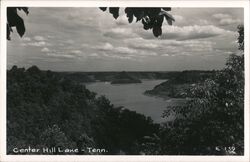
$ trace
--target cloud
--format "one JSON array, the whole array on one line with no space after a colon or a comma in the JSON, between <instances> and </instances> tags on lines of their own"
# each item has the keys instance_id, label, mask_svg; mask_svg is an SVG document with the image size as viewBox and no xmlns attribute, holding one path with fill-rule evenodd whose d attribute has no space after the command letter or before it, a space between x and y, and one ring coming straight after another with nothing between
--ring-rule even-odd
<instances>
[{"instance_id":1,"label":"cloud","mask_svg":"<svg viewBox=\"0 0 250 162\"><path fill-rule=\"evenodd\" d=\"M113 53L120 54L133 54L137 52L136 50L131 48L122 46L116 47L115 48L112 44L108 43L105 43L103 44L92 48L96 48L100 50L101 51L109 51Z\"/></svg>"},{"instance_id":2,"label":"cloud","mask_svg":"<svg viewBox=\"0 0 250 162\"><path fill-rule=\"evenodd\" d=\"M72 54L76 54L77 55L82 53L82 51L78 50L71 50L70 53Z\"/></svg>"},{"instance_id":3,"label":"cloud","mask_svg":"<svg viewBox=\"0 0 250 162\"><path fill-rule=\"evenodd\" d=\"M179 15L173 15L174 18L176 22L183 21L184 17Z\"/></svg>"},{"instance_id":4,"label":"cloud","mask_svg":"<svg viewBox=\"0 0 250 162\"><path fill-rule=\"evenodd\" d=\"M106 43L102 45L97 47L100 51L109 51L113 53L120 54L133 54L137 52L136 49L131 48L123 46L114 47L113 45L109 43Z\"/></svg>"},{"instance_id":5,"label":"cloud","mask_svg":"<svg viewBox=\"0 0 250 162\"><path fill-rule=\"evenodd\" d=\"M109 43L105 43L105 44L95 47L100 50L113 50L114 49L113 45Z\"/></svg>"},{"instance_id":6,"label":"cloud","mask_svg":"<svg viewBox=\"0 0 250 162\"><path fill-rule=\"evenodd\" d=\"M157 44L152 43L148 43L136 44L132 44L132 42L130 46L137 49L155 49L159 47Z\"/></svg>"},{"instance_id":7,"label":"cloud","mask_svg":"<svg viewBox=\"0 0 250 162\"><path fill-rule=\"evenodd\" d=\"M168 54L167 54L163 54L160 56L172 56Z\"/></svg>"},{"instance_id":8,"label":"cloud","mask_svg":"<svg viewBox=\"0 0 250 162\"><path fill-rule=\"evenodd\" d=\"M199 26L200 25L207 25L211 23L207 20L201 19L198 20L198 21Z\"/></svg>"},{"instance_id":9,"label":"cloud","mask_svg":"<svg viewBox=\"0 0 250 162\"><path fill-rule=\"evenodd\" d=\"M140 57L142 56L146 57L155 56L165 56L166 52L169 56L171 56L178 55L176 56L182 55L185 51L192 54L189 55L198 55L205 52L210 52L214 49L213 48L216 43L214 42L202 39L182 40L164 39L158 40L160 39L150 39L136 38L132 38L134 39L130 39L124 40L124 44L127 44L127 46L133 49L136 49L136 51L133 55L136 57Z\"/></svg>"},{"instance_id":10,"label":"cloud","mask_svg":"<svg viewBox=\"0 0 250 162\"><path fill-rule=\"evenodd\" d=\"M140 37L137 38L129 39L124 40L125 43L130 47L137 49L144 49L142 50L149 49L155 49L159 47L159 42L157 41L144 39Z\"/></svg>"},{"instance_id":11,"label":"cloud","mask_svg":"<svg viewBox=\"0 0 250 162\"><path fill-rule=\"evenodd\" d=\"M50 50L46 47L45 47L40 50L43 52L49 52Z\"/></svg>"},{"instance_id":12,"label":"cloud","mask_svg":"<svg viewBox=\"0 0 250 162\"><path fill-rule=\"evenodd\" d=\"M215 14L214 14L211 16L217 19L220 19L231 18L231 15L219 13Z\"/></svg>"},{"instance_id":13,"label":"cloud","mask_svg":"<svg viewBox=\"0 0 250 162\"><path fill-rule=\"evenodd\" d=\"M241 20L236 18L234 18L230 15L229 14L225 14L219 13L220 14L215 14L212 16L218 20L220 25L224 26L234 24L240 24L241 22Z\"/></svg>"},{"instance_id":14,"label":"cloud","mask_svg":"<svg viewBox=\"0 0 250 162\"><path fill-rule=\"evenodd\" d=\"M161 39L166 39L183 40L198 39L214 37L228 32L230 32L226 30L212 25L199 26L201 25L195 25L191 26L185 26L181 27L175 26L164 26L163 31L163 33Z\"/></svg>"},{"instance_id":15,"label":"cloud","mask_svg":"<svg viewBox=\"0 0 250 162\"><path fill-rule=\"evenodd\" d=\"M47 44L47 43L43 41L38 41L40 42L31 42L26 45L33 46L40 47L48 45Z\"/></svg>"},{"instance_id":16,"label":"cloud","mask_svg":"<svg viewBox=\"0 0 250 162\"><path fill-rule=\"evenodd\" d=\"M137 35L133 30L133 28L125 28L115 27L117 28L108 29L108 31L104 32L103 36L107 37L116 38L116 39L119 38L127 38L136 37Z\"/></svg>"},{"instance_id":17,"label":"cloud","mask_svg":"<svg viewBox=\"0 0 250 162\"><path fill-rule=\"evenodd\" d=\"M23 40L28 42L31 41L31 38L27 37L25 37L21 39L23 39Z\"/></svg>"},{"instance_id":18,"label":"cloud","mask_svg":"<svg viewBox=\"0 0 250 162\"><path fill-rule=\"evenodd\" d=\"M64 54L59 53L61 54L51 53L47 53L47 56L58 58L67 59L72 59L76 57L74 55Z\"/></svg>"},{"instance_id":19,"label":"cloud","mask_svg":"<svg viewBox=\"0 0 250 162\"><path fill-rule=\"evenodd\" d=\"M141 50L139 51L134 55L138 57L144 57L152 56L156 56L160 55L156 52L144 50Z\"/></svg>"},{"instance_id":20,"label":"cloud","mask_svg":"<svg viewBox=\"0 0 250 162\"><path fill-rule=\"evenodd\" d=\"M120 26L127 25L128 25L128 19L125 14L124 15L120 15L115 22L116 24Z\"/></svg>"},{"instance_id":21,"label":"cloud","mask_svg":"<svg viewBox=\"0 0 250 162\"><path fill-rule=\"evenodd\" d=\"M185 41L180 41L174 43L176 44L172 47L176 47L174 48L169 50L169 51L173 51L177 50L177 52L179 49L179 52L176 53L179 54L180 54L184 52L188 52L193 53L190 55L198 55L202 52L209 52L213 51L213 47L215 44L214 42L202 40L187 40ZM173 45L173 42L172 43Z\"/></svg>"},{"instance_id":22,"label":"cloud","mask_svg":"<svg viewBox=\"0 0 250 162\"><path fill-rule=\"evenodd\" d=\"M47 35L47 38L55 38L55 36L51 35Z\"/></svg>"},{"instance_id":23,"label":"cloud","mask_svg":"<svg viewBox=\"0 0 250 162\"><path fill-rule=\"evenodd\" d=\"M113 51L116 53L125 54L133 54L137 52L135 49L133 49L126 47L117 47L116 49L115 47Z\"/></svg>"},{"instance_id":24,"label":"cloud","mask_svg":"<svg viewBox=\"0 0 250 162\"><path fill-rule=\"evenodd\" d=\"M72 40L68 40L64 42L68 44L73 44L75 42Z\"/></svg>"},{"instance_id":25,"label":"cloud","mask_svg":"<svg viewBox=\"0 0 250 162\"><path fill-rule=\"evenodd\" d=\"M81 47L87 48L85 47L90 47L91 45L86 43L82 43L84 44L81 44Z\"/></svg>"},{"instance_id":26,"label":"cloud","mask_svg":"<svg viewBox=\"0 0 250 162\"><path fill-rule=\"evenodd\" d=\"M241 20L239 19L225 18L226 19L221 19L220 21L220 25L225 25L236 24L240 24L241 22Z\"/></svg>"},{"instance_id":27,"label":"cloud","mask_svg":"<svg viewBox=\"0 0 250 162\"><path fill-rule=\"evenodd\" d=\"M129 46L125 40L123 46L119 46L117 47L109 43L106 43L92 48L100 50L99 51L99 54L101 54L105 57L107 57L117 59L133 59L138 61L138 59L143 57L150 56L156 56L158 52L148 51L148 47L147 49L143 49L139 47L138 48L136 47ZM152 45L153 47L153 44Z\"/></svg>"},{"instance_id":28,"label":"cloud","mask_svg":"<svg viewBox=\"0 0 250 162\"><path fill-rule=\"evenodd\" d=\"M100 56L96 53L92 53L90 54L89 55L89 56L94 57L98 57Z\"/></svg>"},{"instance_id":29,"label":"cloud","mask_svg":"<svg viewBox=\"0 0 250 162\"><path fill-rule=\"evenodd\" d=\"M46 39L42 36L36 36L35 35L34 40L39 41L44 41Z\"/></svg>"},{"instance_id":30,"label":"cloud","mask_svg":"<svg viewBox=\"0 0 250 162\"><path fill-rule=\"evenodd\" d=\"M136 47L133 48L142 49L137 51L137 55L143 54L149 56L159 55L160 56L171 56L178 55L176 56L182 55L184 51L185 52L192 53L189 55L200 55L201 53L214 51L213 50L213 48L216 43L214 42L202 39L182 40L166 40L168 39L163 40L147 39L143 40L137 39L133 41L131 39L132 44L134 44L140 48ZM146 47L147 45L151 45L151 47L148 46L148 48Z\"/></svg>"},{"instance_id":31,"label":"cloud","mask_svg":"<svg viewBox=\"0 0 250 162\"><path fill-rule=\"evenodd\" d=\"M103 56L114 59L125 60L132 60L137 61L137 59L130 56L123 56L111 54L103 53Z\"/></svg>"}]
</instances>

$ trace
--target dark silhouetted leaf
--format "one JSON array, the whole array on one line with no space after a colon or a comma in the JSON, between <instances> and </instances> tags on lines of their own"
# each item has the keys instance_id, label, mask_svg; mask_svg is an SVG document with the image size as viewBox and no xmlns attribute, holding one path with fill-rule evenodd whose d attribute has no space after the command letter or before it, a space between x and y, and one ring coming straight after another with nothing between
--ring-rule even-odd
<instances>
[{"instance_id":1,"label":"dark silhouetted leaf","mask_svg":"<svg viewBox=\"0 0 250 162\"><path fill-rule=\"evenodd\" d=\"M28 7L18 7L19 10L23 10L26 14L27 16L29 14Z\"/></svg>"},{"instance_id":2,"label":"dark silhouetted leaf","mask_svg":"<svg viewBox=\"0 0 250 162\"><path fill-rule=\"evenodd\" d=\"M17 14L16 21L16 28L19 35L21 38L23 36L25 32L25 28L23 19L19 16Z\"/></svg>"},{"instance_id":3,"label":"dark silhouetted leaf","mask_svg":"<svg viewBox=\"0 0 250 162\"><path fill-rule=\"evenodd\" d=\"M164 11L162 11L158 14L161 15L163 15L167 21L169 25L172 25L172 21L175 21L174 17L168 13Z\"/></svg>"},{"instance_id":4,"label":"dark silhouetted leaf","mask_svg":"<svg viewBox=\"0 0 250 162\"><path fill-rule=\"evenodd\" d=\"M172 20L171 19L167 19L168 24L171 25L172 25Z\"/></svg>"},{"instance_id":5,"label":"dark silhouetted leaf","mask_svg":"<svg viewBox=\"0 0 250 162\"><path fill-rule=\"evenodd\" d=\"M156 17L160 14L158 13L161 12L161 8L149 8L147 12L147 14L150 16L148 17L154 18L152 17Z\"/></svg>"},{"instance_id":6,"label":"dark silhouetted leaf","mask_svg":"<svg viewBox=\"0 0 250 162\"><path fill-rule=\"evenodd\" d=\"M107 7L99 7L102 11L106 11Z\"/></svg>"},{"instance_id":7,"label":"dark silhouetted leaf","mask_svg":"<svg viewBox=\"0 0 250 162\"><path fill-rule=\"evenodd\" d=\"M129 23L132 23L133 21L133 15L130 15L128 18Z\"/></svg>"},{"instance_id":8,"label":"dark silhouetted leaf","mask_svg":"<svg viewBox=\"0 0 250 162\"><path fill-rule=\"evenodd\" d=\"M164 19L164 16L160 15L159 15L156 20L156 24L159 26L163 26L162 25Z\"/></svg>"},{"instance_id":9,"label":"dark silhouetted leaf","mask_svg":"<svg viewBox=\"0 0 250 162\"><path fill-rule=\"evenodd\" d=\"M161 8L166 11L171 11L171 8L169 7L165 7L167 8Z\"/></svg>"},{"instance_id":10,"label":"dark silhouetted leaf","mask_svg":"<svg viewBox=\"0 0 250 162\"><path fill-rule=\"evenodd\" d=\"M133 10L134 12L133 13L136 18L136 22L140 21L144 16L144 12L142 8L134 8Z\"/></svg>"},{"instance_id":11,"label":"dark silhouetted leaf","mask_svg":"<svg viewBox=\"0 0 250 162\"><path fill-rule=\"evenodd\" d=\"M16 22L16 18L17 14L16 8L12 7L8 7L7 10L7 20L10 27L15 26Z\"/></svg>"},{"instance_id":12,"label":"dark silhouetted leaf","mask_svg":"<svg viewBox=\"0 0 250 162\"><path fill-rule=\"evenodd\" d=\"M125 8L125 13L126 13L128 18L128 22L131 23L133 20L133 9L131 8Z\"/></svg>"},{"instance_id":13,"label":"dark silhouetted leaf","mask_svg":"<svg viewBox=\"0 0 250 162\"><path fill-rule=\"evenodd\" d=\"M162 33L162 31L161 27L157 26L156 26L154 27L153 28L153 33L155 37L159 37Z\"/></svg>"},{"instance_id":14,"label":"dark silhouetted leaf","mask_svg":"<svg viewBox=\"0 0 250 162\"><path fill-rule=\"evenodd\" d=\"M7 23L7 40L10 40L10 35L11 29Z\"/></svg>"},{"instance_id":15,"label":"dark silhouetted leaf","mask_svg":"<svg viewBox=\"0 0 250 162\"><path fill-rule=\"evenodd\" d=\"M29 12L27 7L8 7L7 10L7 39L10 40L10 34L12 31L12 27L16 27L16 29L20 37L22 37L24 35L25 31L25 27L23 19L17 14L17 9L19 10L23 10L27 15Z\"/></svg>"},{"instance_id":16,"label":"dark silhouetted leaf","mask_svg":"<svg viewBox=\"0 0 250 162\"><path fill-rule=\"evenodd\" d=\"M113 16L116 20L119 16L119 7L111 7L110 6L109 11Z\"/></svg>"},{"instance_id":17,"label":"dark silhouetted leaf","mask_svg":"<svg viewBox=\"0 0 250 162\"><path fill-rule=\"evenodd\" d=\"M142 27L146 30L150 29L150 27L148 23L144 18L142 21L142 22L144 26Z\"/></svg>"}]
</instances>

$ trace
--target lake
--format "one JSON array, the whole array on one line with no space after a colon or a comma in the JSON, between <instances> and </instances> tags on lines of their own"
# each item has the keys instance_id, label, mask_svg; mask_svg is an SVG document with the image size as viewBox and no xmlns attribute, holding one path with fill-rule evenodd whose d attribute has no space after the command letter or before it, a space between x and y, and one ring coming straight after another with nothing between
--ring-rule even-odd
<instances>
[{"instance_id":1,"label":"lake","mask_svg":"<svg viewBox=\"0 0 250 162\"><path fill-rule=\"evenodd\" d=\"M99 95L103 95L107 97L111 102L113 104L116 106L122 106L130 110L133 110L137 112L151 117L154 121L154 122L159 123L165 121L166 121L166 119L163 119L161 116L164 110L169 105L174 105L178 103L180 101L177 99L173 99L165 100L159 97L148 96L143 94L146 90L152 89L157 85L165 81L166 80L142 80L142 83L130 84L111 84L108 82L98 82L87 84L86 85L87 88L92 91L97 93ZM172 118L168 118L167 120L172 120L170 119Z\"/></svg>"}]
</instances>

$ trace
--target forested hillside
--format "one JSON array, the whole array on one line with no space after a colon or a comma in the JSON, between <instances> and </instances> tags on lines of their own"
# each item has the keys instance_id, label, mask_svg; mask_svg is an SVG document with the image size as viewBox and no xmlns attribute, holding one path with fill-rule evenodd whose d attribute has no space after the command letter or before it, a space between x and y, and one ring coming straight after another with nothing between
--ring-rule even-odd
<instances>
[{"instance_id":1,"label":"forested hillside","mask_svg":"<svg viewBox=\"0 0 250 162\"><path fill-rule=\"evenodd\" d=\"M126 72L124 71L122 72L121 72L115 75L113 81L112 80L111 84L121 84L136 83L142 83L141 80L137 79L138 78L133 77Z\"/></svg>"},{"instance_id":2,"label":"forested hillside","mask_svg":"<svg viewBox=\"0 0 250 162\"><path fill-rule=\"evenodd\" d=\"M86 149L86 147L103 148L107 151L100 154L138 154L143 151L142 144L145 140L145 136L149 137L158 132L158 125L153 123L151 119L135 112L126 109L114 107L107 98L102 96L97 98L95 93L91 92L83 85L79 84L50 71L41 71L35 65L27 69L14 67L7 72L8 83L7 86L7 130L8 140L7 138L8 153L13 155L13 148L22 148L29 147L42 148L53 147ZM93 152L79 151L79 154L94 154ZM60 154L60 152L52 153L53 154Z\"/></svg>"},{"instance_id":3,"label":"forested hillside","mask_svg":"<svg viewBox=\"0 0 250 162\"><path fill-rule=\"evenodd\" d=\"M196 80L198 79L196 78L204 76L203 78L205 78L210 75L215 73L217 71L213 71L207 70L209 71L199 70L187 70L183 71L124 71L120 72L118 71L114 71L92 72L58 72L56 73L62 77L65 77L74 81L81 82L89 82L102 81L106 81L111 82L118 79L123 79L123 78L132 80L155 79L162 79L160 80L167 79L173 79L176 81L180 82L182 81L183 83L187 81Z\"/></svg>"},{"instance_id":4,"label":"forested hillside","mask_svg":"<svg viewBox=\"0 0 250 162\"><path fill-rule=\"evenodd\" d=\"M176 74L168 78L168 80L156 86L151 90L144 91L146 95L150 95L157 96L165 98L182 98L189 97L188 94L190 93L190 89L194 87L198 84L204 82L207 78L213 79L218 71L181 71L183 72L174 73Z\"/></svg>"}]
</instances>

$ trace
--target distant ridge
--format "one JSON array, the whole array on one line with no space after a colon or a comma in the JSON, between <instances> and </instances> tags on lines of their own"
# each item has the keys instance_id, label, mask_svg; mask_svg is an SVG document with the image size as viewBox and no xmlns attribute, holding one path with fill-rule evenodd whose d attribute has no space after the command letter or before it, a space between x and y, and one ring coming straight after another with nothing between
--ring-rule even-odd
<instances>
[{"instance_id":1,"label":"distant ridge","mask_svg":"<svg viewBox=\"0 0 250 162\"><path fill-rule=\"evenodd\" d=\"M133 77L126 72L124 71L121 72L114 76L114 80L110 82L112 83L110 84L121 84L136 83L142 83L141 80L137 79L138 78Z\"/></svg>"}]
</instances>

